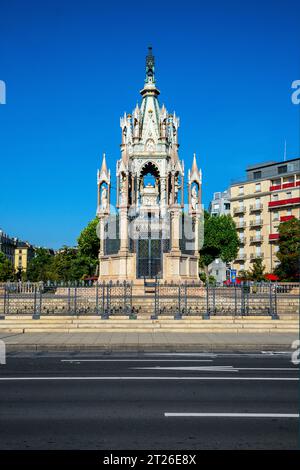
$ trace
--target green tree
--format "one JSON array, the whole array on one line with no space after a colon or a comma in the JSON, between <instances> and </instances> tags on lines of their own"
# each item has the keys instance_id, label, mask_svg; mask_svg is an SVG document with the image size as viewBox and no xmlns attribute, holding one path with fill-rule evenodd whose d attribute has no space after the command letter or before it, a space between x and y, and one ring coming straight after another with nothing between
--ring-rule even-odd
<instances>
[{"instance_id":1,"label":"green tree","mask_svg":"<svg viewBox=\"0 0 300 470\"><path fill-rule=\"evenodd\" d=\"M9 281L14 279L14 269L12 264L6 256L1 252L0 253L0 281L3 282Z\"/></svg>"},{"instance_id":2,"label":"green tree","mask_svg":"<svg viewBox=\"0 0 300 470\"><path fill-rule=\"evenodd\" d=\"M34 282L41 281L54 280L52 272L52 265L54 257L48 249L42 248L37 248L35 252L35 257L32 259L30 261L27 268L27 280Z\"/></svg>"},{"instance_id":3,"label":"green tree","mask_svg":"<svg viewBox=\"0 0 300 470\"><path fill-rule=\"evenodd\" d=\"M55 254L51 268L53 279L56 281L62 281L66 282L68 281L77 280L73 277L72 270L72 266L77 256L77 249L68 247L64 246Z\"/></svg>"},{"instance_id":4,"label":"green tree","mask_svg":"<svg viewBox=\"0 0 300 470\"><path fill-rule=\"evenodd\" d=\"M258 258L253 261L251 269L249 271L248 270L246 275L247 279L254 281L260 282L266 279L264 274L265 270L265 266L263 265L262 260L261 258Z\"/></svg>"},{"instance_id":5,"label":"green tree","mask_svg":"<svg viewBox=\"0 0 300 470\"><path fill-rule=\"evenodd\" d=\"M277 256L280 262L279 266L274 271L276 275L278 275L281 280L290 281L299 281L300 275L300 219L293 218L288 221L284 222L279 225L279 251L277 252Z\"/></svg>"},{"instance_id":6,"label":"green tree","mask_svg":"<svg viewBox=\"0 0 300 470\"><path fill-rule=\"evenodd\" d=\"M237 255L239 243L238 237L233 219L230 215L212 216L206 211L204 217L204 243L203 247L200 251L200 265L206 267L206 271L209 264L217 258L220 258L223 262L228 263L234 260Z\"/></svg>"},{"instance_id":7,"label":"green tree","mask_svg":"<svg viewBox=\"0 0 300 470\"><path fill-rule=\"evenodd\" d=\"M54 280L67 282L68 281L75 281L83 279L85 277L94 275L95 273L98 261L91 257L83 254L77 249L64 246L54 257L51 269L52 269L52 275Z\"/></svg>"},{"instance_id":8,"label":"green tree","mask_svg":"<svg viewBox=\"0 0 300 470\"><path fill-rule=\"evenodd\" d=\"M93 259L98 259L99 250L99 246L100 242L97 233L97 226L99 222L99 218L96 218L91 221L88 224L81 232L77 240L78 242L78 248L81 255L87 256Z\"/></svg>"}]
</instances>

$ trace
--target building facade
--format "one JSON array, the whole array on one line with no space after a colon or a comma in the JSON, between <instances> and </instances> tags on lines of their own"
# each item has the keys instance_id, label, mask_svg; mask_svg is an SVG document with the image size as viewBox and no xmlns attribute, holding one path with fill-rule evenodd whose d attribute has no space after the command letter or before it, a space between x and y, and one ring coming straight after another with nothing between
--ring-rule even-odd
<instances>
[{"instance_id":1,"label":"building facade","mask_svg":"<svg viewBox=\"0 0 300 470\"><path fill-rule=\"evenodd\" d=\"M9 260L13 265L14 263L15 249L16 249L17 243L18 242L17 238L13 238L9 236L1 230L0 231L0 252L2 252Z\"/></svg>"},{"instance_id":2,"label":"building facade","mask_svg":"<svg viewBox=\"0 0 300 470\"><path fill-rule=\"evenodd\" d=\"M209 212L211 216L217 216L230 214L230 190L228 189L222 192L215 192L213 195L213 199L209 205ZM227 279L227 273L229 266L219 258L213 261L208 267L208 274L216 279L217 283L221 283Z\"/></svg>"},{"instance_id":3,"label":"building facade","mask_svg":"<svg viewBox=\"0 0 300 470\"><path fill-rule=\"evenodd\" d=\"M160 93L156 85L154 69L154 57L150 47L146 60L146 77L144 86L140 93L142 97L141 104L136 106L132 114L124 114L120 121L122 134L121 147L121 157L116 166L116 208L111 207L111 174L107 167L105 155L98 176L98 203L97 214L99 218L100 249L99 254L99 280L124 279L136 281L146 278L152 279L157 277L167 281L198 280L198 269L199 255L198 250L199 220L202 209L201 202L202 177L194 155L192 168L188 173L188 211L184 213L184 162L180 160L178 150L179 146L178 137L179 119L175 113L169 114L164 105L160 106L158 99Z\"/></svg>"},{"instance_id":4,"label":"building facade","mask_svg":"<svg viewBox=\"0 0 300 470\"><path fill-rule=\"evenodd\" d=\"M213 195L213 200L210 202L209 207L209 211L210 215L214 216L225 215L230 214L230 190L228 189L222 192L215 192Z\"/></svg>"},{"instance_id":5,"label":"building facade","mask_svg":"<svg viewBox=\"0 0 300 470\"><path fill-rule=\"evenodd\" d=\"M262 259L267 273L273 272L279 262L276 256L278 248L277 242L279 237L278 228L280 223L294 217L300 218L300 158L279 162L269 162L248 167L246 171L247 177L245 181L232 184L230 189L231 195L231 214L236 224L240 240L240 247L238 256L233 265L238 271L249 270L253 261L258 258Z\"/></svg>"},{"instance_id":6,"label":"building facade","mask_svg":"<svg viewBox=\"0 0 300 470\"><path fill-rule=\"evenodd\" d=\"M33 246L27 242L17 242L17 245L15 249L14 258L14 266L15 272L21 274L26 272L27 270L28 265L31 259L33 259L35 255L35 251Z\"/></svg>"}]
</instances>

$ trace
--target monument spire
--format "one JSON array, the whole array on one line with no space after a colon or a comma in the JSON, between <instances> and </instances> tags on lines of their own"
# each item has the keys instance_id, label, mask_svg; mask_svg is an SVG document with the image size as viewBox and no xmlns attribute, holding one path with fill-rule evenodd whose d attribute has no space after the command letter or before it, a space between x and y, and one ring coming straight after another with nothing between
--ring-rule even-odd
<instances>
[{"instance_id":1,"label":"monument spire","mask_svg":"<svg viewBox=\"0 0 300 470\"><path fill-rule=\"evenodd\" d=\"M155 69L155 58L153 55L152 50L152 46L148 46L148 54L146 57L146 76L145 83L155 83L155 73L154 75Z\"/></svg>"}]
</instances>

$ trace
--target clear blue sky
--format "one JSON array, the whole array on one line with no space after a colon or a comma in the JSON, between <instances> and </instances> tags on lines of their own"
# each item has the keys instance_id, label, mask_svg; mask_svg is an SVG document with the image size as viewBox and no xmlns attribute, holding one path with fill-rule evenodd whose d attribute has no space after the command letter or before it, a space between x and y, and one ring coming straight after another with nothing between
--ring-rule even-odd
<instances>
[{"instance_id":1,"label":"clear blue sky","mask_svg":"<svg viewBox=\"0 0 300 470\"><path fill-rule=\"evenodd\" d=\"M101 162L101 153L105 151L113 176L119 153L120 136L119 117L125 111L131 112L137 101L144 78L144 63L148 44L152 43L156 61L157 84L161 91L160 101L171 111L175 110L181 119L180 138L180 151L186 170L191 164L192 155L195 150L203 173L203 196L206 207L214 191L226 189L232 179L243 178L246 165L268 160L280 160L283 156L285 137L287 141L287 154L290 159L299 155L299 108L291 103L291 82L300 78L300 5L298 0L260 0L168 1L129 2L114 0L110 2L86 0L68 1L0 0L0 78L7 84L7 105L0 105L0 227L7 232L36 244L52 247L75 244L79 232L94 215L96 208L96 171Z\"/></svg>"}]
</instances>

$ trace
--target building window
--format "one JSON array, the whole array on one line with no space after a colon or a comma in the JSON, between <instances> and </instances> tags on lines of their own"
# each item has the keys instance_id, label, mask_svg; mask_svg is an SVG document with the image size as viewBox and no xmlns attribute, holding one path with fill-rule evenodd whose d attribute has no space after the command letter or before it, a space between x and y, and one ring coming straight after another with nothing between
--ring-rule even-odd
<instances>
[{"instance_id":1,"label":"building window","mask_svg":"<svg viewBox=\"0 0 300 470\"><path fill-rule=\"evenodd\" d=\"M277 211L273 213L273 221L278 221L279 219L279 212Z\"/></svg>"},{"instance_id":2,"label":"building window","mask_svg":"<svg viewBox=\"0 0 300 470\"><path fill-rule=\"evenodd\" d=\"M283 174L287 172L287 165L282 165L284 166L279 166L278 169L278 174Z\"/></svg>"},{"instance_id":3,"label":"building window","mask_svg":"<svg viewBox=\"0 0 300 470\"><path fill-rule=\"evenodd\" d=\"M240 187L239 188L239 194L242 195L244 194L244 187L242 186Z\"/></svg>"},{"instance_id":4,"label":"building window","mask_svg":"<svg viewBox=\"0 0 300 470\"><path fill-rule=\"evenodd\" d=\"M292 196L292 192L287 192L286 194L287 198L291 198Z\"/></svg>"},{"instance_id":5,"label":"building window","mask_svg":"<svg viewBox=\"0 0 300 470\"><path fill-rule=\"evenodd\" d=\"M293 215L292 214L292 210L293 209L289 208L288 207L286 215L289 216Z\"/></svg>"},{"instance_id":6,"label":"building window","mask_svg":"<svg viewBox=\"0 0 300 470\"><path fill-rule=\"evenodd\" d=\"M272 197L273 202L274 201L278 201L278 194L273 194Z\"/></svg>"},{"instance_id":7,"label":"building window","mask_svg":"<svg viewBox=\"0 0 300 470\"><path fill-rule=\"evenodd\" d=\"M254 179L260 179L262 175L261 171L255 171L253 174Z\"/></svg>"},{"instance_id":8,"label":"building window","mask_svg":"<svg viewBox=\"0 0 300 470\"><path fill-rule=\"evenodd\" d=\"M230 210L230 203L224 203L224 209L226 210Z\"/></svg>"},{"instance_id":9,"label":"building window","mask_svg":"<svg viewBox=\"0 0 300 470\"><path fill-rule=\"evenodd\" d=\"M256 183L255 188L255 192L260 192L261 190L261 184L260 183Z\"/></svg>"}]
</instances>

